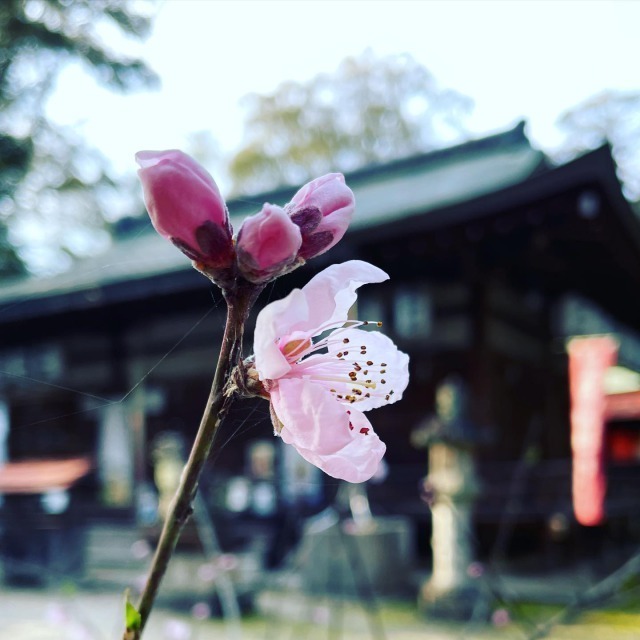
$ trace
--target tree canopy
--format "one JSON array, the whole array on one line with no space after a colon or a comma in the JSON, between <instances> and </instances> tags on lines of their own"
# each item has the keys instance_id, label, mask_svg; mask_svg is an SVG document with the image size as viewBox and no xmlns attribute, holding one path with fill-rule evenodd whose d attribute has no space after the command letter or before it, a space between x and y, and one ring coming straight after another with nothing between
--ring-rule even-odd
<instances>
[{"instance_id":1,"label":"tree canopy","mask_svg":"<svg viewBox=\"0 0 640 640\"><path fill-rule=\"evenodd\" d=\"M604 91L591 97L564 113L559 120L559 126L567 136L557 156L559 160L563 161L597 147L607 142L611 143L613 156L616 161L625 194L632 201L640 201L640 92Z\"/></svg>"},{"instance_id":2,"label":"tree canopy","mask_svg":"<svg viewBox=\"0 0 640 640\"><path fill-rule=\"evenodd\" d=\"M157 81L156 76L142 60L117 54L106 47L101 35L109 29L136 38L146 36L151 25L153 2L142 3L129 0L3 0L0 4L0 275L24 273L24 255L29 249L19 250L10 241L16 226L30 224L36 231L38 220L50 222L57 216L65 216L58 224L65 232L60 234L60 251L74 254L74 234L67 231L74 224L91 227L104 226L97 200L101 192L111 184L104 162L97 152L88 150L76 134L56 127L46 119L44 111L46 100L54 86L57 73L68 61L80 61L94 74L98 81L115 90L126 91L148 87Z\"/></svg>"},{"instance_id":3,"label":"tree canopy","mask_svg":"<svg viewBox=\"0 0 640 640\"><path fill-rule=\"evenodd\" d=\"M470 99L454 91L441 88L429 71L407 54L379 57L369 50L359 56L345 59L333 74L322 74L305 83L285 82L269 95L252 94L246 97L248 112L245 129L246 141L231 161L229 168L235 193L253 193L285 184L296 184L332 170L345 171L427 151L461 139L465 134L464 120L473 105Z\"/></svg>"}]
</instances>

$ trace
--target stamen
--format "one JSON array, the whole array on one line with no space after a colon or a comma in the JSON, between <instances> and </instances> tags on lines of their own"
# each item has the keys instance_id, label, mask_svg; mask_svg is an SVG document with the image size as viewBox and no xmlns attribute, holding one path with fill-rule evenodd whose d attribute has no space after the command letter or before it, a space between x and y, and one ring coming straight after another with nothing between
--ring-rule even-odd
<instances>
[{"instance_id":1,"label":"stamen","mask_svg":"<svg viewBox=\"0 0 640 640\"><path fill-rule=\"evenodd\" d=\"M301 338L294 337L283 345L285 338L278 342L281 351L291 365L295 367L297 375L321 384L339 401L351 404L372 398L384 399L388 402L394 391L377 391L380 384L387 384L386 380L380 376L387 373L387 363L375 364L373 360L359 360L357 355L355 361L347 362L349 351L344 349L344 345L349 345L354 334L346 336L340 334L358 327L373 324L380 327L382 322L347 320L349 321L329 322L313 331L313 335L300 332ZM359 345L360 356L366 356L368 349L367 344Z\"/></svg>"}]
</instances>

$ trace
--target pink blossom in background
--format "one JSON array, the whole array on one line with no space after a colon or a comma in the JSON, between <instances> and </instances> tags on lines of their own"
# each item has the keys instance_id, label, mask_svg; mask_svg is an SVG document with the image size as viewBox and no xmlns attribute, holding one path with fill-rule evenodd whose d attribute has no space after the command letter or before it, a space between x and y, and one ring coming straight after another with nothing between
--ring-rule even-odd
<instances>
[{"instance_id":1,"label":"pink blossom in background","mask_svg":"<svg viewBox=\"0 0 640 640\"><path fill-rule=\"evenodd\" d=\"M363 412L400 400L408 382L408 356L398 350L391 340L380 333L362 330L369 322L348 320L348 311L357 298L355 291L363 284L381 282L389 276L377 267L361 261L350 261L329 267L316 276L302 289L295 289L285 298L267 305L258 315L254 337L255 368L270 398L275 431L285 442L294 446L304 458L331 476L353 482L367 481L375 474L386 449Z\"/></svg>"},{"instance_id":2,"label":"pink blossom in background","mask_svg":"<svg viewBox=\"0 0 640 640\"><path fill-rule=\"evenodd\" d=\"M491 619L492 623L497 627L503 627L509 625L511 621L509 611L503 608L500 608L495 610L492 614Z\"/></svg>"},{"instance_id":3,"label":"pink blossom in background","mask_svg":"<svg viewBox=\"0 0 640 640\"><path fill-rule=\"evenodd\" d=\"M333 247L343 236L351 221L355 208L355 199L352 191L345 183L344 175L338 173L331 173L316 179L306 184L296 193L291 201L285 208L294 223L300 227L302 235L302 244L299 255L306 260L321 254Z\"/></svg>"},{"instance_id":4,"label":"pink blossom in background","mask_svg":"<svg viewBox=\"0 0 640 640\"><path fill-rule=\"evenodd\" d=\"M296 260L302 241L300 228L294 223L281 207L265 203L260 212L245 219L238 233L236 250L239 269L247 279L255 283L263 282L277 276Z\"/></svg>"},{"instance_id":5,"label":"pink blossom in background","mask_svg":"<svg viewBox=\"0 0 640 640\"><path fill-rule=\"evenodd\" d=\"M203 620L207 619L211 617L211 609L209 605L205 602L198 602L191 608L191 613L194 618L198 620Z\"/></svg>"},{"instance_id":6,"label":"pink blossom in background","mask_svg":"<svg viewBox=\"0 0 640 640\"><path fill-rule=\"evenodd\" d=\"M136 154L136 160L140 167L138 174L143 187L146 206L153 224L158 233L171 241L191 259L206 266L214 268L225 268L231 265L234 257L231 228L225 203L214 180L198 162L183 152L176 150L161 151L141 151Z\"/></svg>"},{"instance_id":7,"label":"pink blossom in background","mask_svg":"<svg viewBox=\"0 0 640 640\"><path fill-rule=\"evenodd\" d=\"M166 640L191 640L192 636L192 631L190 625L176 618L165 621L163 632L164 630L163 637Z\"/></svg>"}]
</instances>

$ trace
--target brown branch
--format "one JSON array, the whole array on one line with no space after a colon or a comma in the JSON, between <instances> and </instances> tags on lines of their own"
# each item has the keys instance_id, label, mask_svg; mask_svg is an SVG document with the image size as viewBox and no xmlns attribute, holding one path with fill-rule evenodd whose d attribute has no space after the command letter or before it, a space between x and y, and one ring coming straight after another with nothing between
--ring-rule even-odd
<instances>
[{"instance_id":1,"label":"brown branch","mask_svg":"<svg viewBox=\"0 0 640 640\"><path fill-rule=\"evenodd\" d=\"M625 582L640 573L640 551L618 569L602 580L575 597L575 600L560 612L538 627L532 635L528 636L528 640L538 640L547 636L555 626L583 610L603 602L615 596Z\"/></svg>"},{"instance_id":2,"label":"brown branch","mask_svg":"<svg viewBox=\"0 0 640 640\"><path fill-rule=\"evenodd\" d=\"M232 403L235 394L226 392L228 383L232 380L232 374L241 357L244 326L250 310L262 287L240 282L234 290L226 295L227 307L227 319L219 357L210 393L190 455L183 472L180 483L163 527L143 593L140 599L137 609L140 615L140 625L138 629L126 629L122 640L140 640L168 565L184 525L192 513L192 503L198 487L198 481L220 426Z\"/></svg>"}]
</instances>

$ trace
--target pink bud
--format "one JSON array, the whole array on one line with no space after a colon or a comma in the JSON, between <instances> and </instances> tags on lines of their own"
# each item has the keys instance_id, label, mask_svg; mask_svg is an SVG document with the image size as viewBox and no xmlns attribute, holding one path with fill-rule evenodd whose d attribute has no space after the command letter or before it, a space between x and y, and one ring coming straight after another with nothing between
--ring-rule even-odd
<instances>
[{"instance_id":1,"label":"pink bud","mask_svg":"<svg viewBox=\"0 0 640 640\"><path fill-rule=\"evenodd\" d=\"M344 175L337 173L331 173L316 179L303 186L295 195L290 203L286 206L286 210L294 223L299 226L302 234L302 244L299 254L301 258L308 259L323 253L335 245L343 236L349 225L355 209L355 200L352 190L345 184Z\"/></svg>"},{"instance_id":2,"label":"pink bud","mask_svg":"<svg viewBox=\"0 0 640 640\"><path fill-rule=\"evenodd\" d=\"M301 229L293 222L281 207L265 203L260 212L245 219L239 232L236 245L238 265L240 270L247 279L255 283L263 282L282 274L296 259L302 243Z\"/></svg>"},{"instance_id":3,"label":"pink bud","mask_svg":"<svg viewBox=\"0 0 640 640\"><path fill-rule=\"evenodd\" d=\"M187 154L177 150L161 151L140 151L135 156L140 168L138 172L143 188L146 206L155 229L179 248L191 259L208 267L218 269L230 266L233 258L232 232L225 203L214 180L202 166Z\"/></svg>"}]
</instances>

